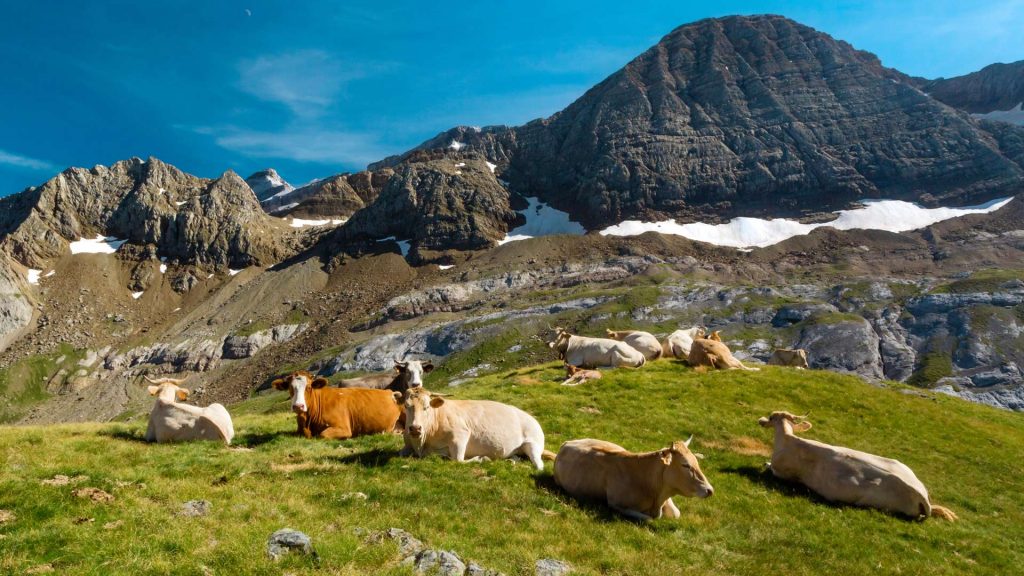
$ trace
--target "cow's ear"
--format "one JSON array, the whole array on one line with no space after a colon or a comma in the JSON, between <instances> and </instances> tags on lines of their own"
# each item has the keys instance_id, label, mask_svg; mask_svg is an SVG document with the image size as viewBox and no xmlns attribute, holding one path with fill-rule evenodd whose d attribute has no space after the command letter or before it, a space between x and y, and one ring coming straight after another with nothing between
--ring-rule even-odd
<instances>
[{"instance_id":1,"label":"cow's ear","mask_svg":"<svg viewBox=\"0 0 1024 576\"><path fill-rule=\"evenodd\" d=\"M793 425L794 432L806 432L812 428L811 422L807 421L803 421Z\"/></svg>"},{"instance_id":2,"label":"cow's ear","mask_svg":"<svg viewBox=\"0 0 1024 576\"><path fill-rule=\"evenodd\" d=\"M671 448L662 450L661 459L666 466L671 464L673 457Z\"/></svg>"},{"instance_id":3,"label":"cow's ear","mask_svg":"<svg viewBox=\"0 0 1024 576\"><path fill-rule=\"evenodd\" d=\"M402 405L403 393L399 391L394 391L393 394L394 399L396 403L397 404Z\"/></svg>"},{"instance_id":4,"label":"cow's ear","mask_svg":"<svg viewBox=\"0 0 1024 576\"><path fill-rule=\"evenodd\" d=\"M430 406L434 408L437 408L444 404L445 401L444 398L438 397L434 396L436 397L432 397L430 402Z\"/></svg>"},{"instance_id":5,"label":"cow's ear","mask_svg":"<svg viewBox=\"0 0 1024 576\"><path fill-rule=\"evenodd\" d=\"M160 387L151 385L147 389L149 394L153 396L157 395L159 388Z\"/></svg>"},{"instance_id":6,"label":"cow's ear","mask_svg":"<svg viewBox=\"0 0 1024 576\"><path fill-rule=\"evenodd\" d=\"M311 386L313 389L317 389L322 388L328 385L330 383L327 379L322 377L318 377L312 381Z\"/></svg>"},{"instance_id":7,"label":"cow's ear","mask_svg":"<svg viewBox=\"0 0 1024 576\"><path fill-rule=\"evenodd\" d=\"M287 387L284 379L274 379L271 384L272 387L278 390L285 390Z\"/></svg>"},{"instance_id":8,"label":"cow's ear","mask_svg":"<svg viewBox=\"0 0 1024 576\"><path fill-rule=\"evenodd\" d=\"M434 368L433 364L429 362L427 362L422 365L422 366L424 373L428 373L432 371Z\"/></svg>"},{"instance_id":9,"label":"cow's ear","mask_svg":"<svg viewBox=\"0 0 1024 576\"><path fill-rule=\"evenodd\" d=\"M176 390L176 396L179 401L185 401L190 393L191 392L187 389L180 388Z\"/></svg>"}]
</instances>

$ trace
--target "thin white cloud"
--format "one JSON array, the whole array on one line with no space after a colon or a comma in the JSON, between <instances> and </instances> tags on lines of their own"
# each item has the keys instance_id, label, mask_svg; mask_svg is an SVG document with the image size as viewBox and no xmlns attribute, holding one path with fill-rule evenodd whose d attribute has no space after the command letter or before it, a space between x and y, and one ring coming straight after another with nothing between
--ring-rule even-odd
<instances>
[{"instance_id":1,"label":"thin white cloud","mask_svg":"<svg viewBox=\"0 0 1024 576\"><path fill-rule=\"evenodd\" d=\"M52 171L57 169L56 165L50 162L21 155L15 154L0 150L0 164L20 168L39 171Z\"/></svg>"},{"instance_id":2,"label":"thin white cloud","mask_svg":"<svg viewBox=\"0 0 1024 576\"><path fill-rule=\"evenodd\" d=\"M326 164L366 164L379 159L394 151L385 150L372 135L342 130L333 131L314 126L293 126L274 131L255 130L234 126L217 127L193 127L189 129L197 133L214 135L216 144L226 149L251 158L275 158Z\"/></svg>"},{"instance_id":3,"label":"thin white cloud","mask_svg":"<svg viewBox=\"0 0 1024 576\"><path fill-rule=\"evenodd\" d=\"M239 65L239 77L238 86L242 91L262 100L279 103L289 108L297 117L312 118L322 115L336 100L345 82L364 76L365 72L360 67L343 65L326 52L318 50L299 51L244 60Z\"/></svg>"}]
</instances>

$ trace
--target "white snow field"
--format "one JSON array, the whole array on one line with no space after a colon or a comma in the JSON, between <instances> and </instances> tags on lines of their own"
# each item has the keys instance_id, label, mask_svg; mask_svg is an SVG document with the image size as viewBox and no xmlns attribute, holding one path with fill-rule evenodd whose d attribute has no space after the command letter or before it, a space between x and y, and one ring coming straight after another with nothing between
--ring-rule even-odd
<instances>
[{"instance_id":1,"label":"white snow field","mask_svg":"<svg viewBox=\"0 0 1024 576\"><path fill-rule=\"evenodd\" d=\"M807 234L819 227L830 227L840 230L858 229L903 232L918 229L942 221L966 215L992 212L1006 205L1013 198L1003 198L980 205L960 208L925 208L913 203L895 200L864 200L862 208L838 211L837 219L824 223L804 224L793 220L740 217L725 223L714 225L702 223L679 224L675 221L647 222L631 220L601 230L600 235L633 236L650 231L679 236L716 245L738 248L766 247L796 236Z\"/></svg>"},{"instance_id":2,"label":"white snow field","mask_svg":"<svg viewBox=\"0 0 1024 576\"><path fill-rule=\"evenodd\" d=\"M526 217L526 223L510 231L504 239L498 241L499 246L507 243L536 237L560 234L581 235L586 232L582 225L570 220L568 213L553 208L533 197L528 197L529 208L520 212Z\"/></svg>"},{"instance_id":3,"label":"white snow field","mask_svg":"<svg viewBox=\"0 0 1024 576\"><path fill-rule=\"evenodd\" d=\"M348 220L344 218L335 219L311 220L295 218L291 218L290 226L294 228L310 227L314 226L337 225L342 224Z\"/></svg>"},{"instance_id":4,"label":"white snow field","mask_svg":"<svg viewBox=\"0 0 1024 576\"><path fill-rule=\"evenodd\" d=\"M137 292L132 292L131 294L133 299L139 299L144 293L143 291L139 291Z\"/></svg>"},{"instance_id":5,"label":"white snow field","mask_svg":"<svg viewBox=\"0 0 1024 576\"><path fill-rule=\"evenodd\" d=\"M454 265L438 265L439 269L443 271L446 270L450 269L454 267Z\"/></svg>"},{"instance_id":6,"label":"white snow field","mask_svg":"<svg viewBox=\"0 0 1024 576\"><path fill-rule=\"evenodd\" d=\"M92 239L88 239L82 238L76 241L71 242L69 246L72 254L90 253L113 254L126 240L119 239L99 235Z\"/></svg>"},{"instance_id":7,"label":"white snow field","mask_svg":"<svg viewBox=\"0 0 1024 576\"><path fill-rule=\"evenodd\" d=\"M33 285L38 284L43 270L33 269L28 269L27 274L26 273L28 283Z\"/></svg>"},{"instance_id":8,"label":"white snow field","mask_svg":"<svg viewBox=\"0 0 1024 576\"><path fill-rule=\"evenodd\" d=\"M994 111L982 114L972 114L973 117L983 119L1000 121L1024 126L1024 101L1015 107L1005 111Z\"/></svg>"}]
</instances>

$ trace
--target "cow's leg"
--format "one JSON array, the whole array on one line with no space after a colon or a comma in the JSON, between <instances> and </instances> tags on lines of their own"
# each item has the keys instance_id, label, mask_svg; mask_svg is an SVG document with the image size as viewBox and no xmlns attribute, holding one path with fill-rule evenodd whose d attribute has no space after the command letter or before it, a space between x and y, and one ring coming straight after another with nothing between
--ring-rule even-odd
<instances>
[{"instance_id":1,"label":"cow's leg","mask_svg":"<svg viewBox=\"0 0 1024 576\"><path fill-rule=\"evenodd\" d=\"M531 442L525 442L519 449L520 453L527 457L538 471L542 471L544 467L542 460L543 447Z\"/></svg>"},{"instance_id":2,"label":"cow's leg","mask_svg":"<svg viewBox=\"0 0 1024 576\"><path fill-rule=\"evenodd\" d=\"M449 455L450 459L459 462L464 462L468 443L468 437L461 437L455 436L451 441L449 445Z\"/></svg>"},{"instance_id":3,"label":"cow's leg","mask_svg":"<svg viewBox=\"0 0 1024 576\"><path fill-rule=\"evenodd\" d=\"M661 507L662 516L673 519L678 519L680 516L680 512L674 503L670 496Z\"/></svg>"},{"instance_id":4,"label":"cow's leg","mask_svg":"<svg viewBox=\"0 0 1024 576\"><path fill-rule=\"evenodd\" d=\"M639 521L647 521L652 520L652 517L644 513L624 507L609 503L609 506L616 511L628 518Z\"/></svg>"},{"instance_id":5,"label":"cow's leg","mask_svg":"<svg viewBox=\"0 0 1024 576\"><path fill-rule=\"evenodd\" d=\"M347 439L352 437L351 427L347 426L336 426L327 428L320 432L319 437L326 439Z\"/></svg>"}]
</instances>

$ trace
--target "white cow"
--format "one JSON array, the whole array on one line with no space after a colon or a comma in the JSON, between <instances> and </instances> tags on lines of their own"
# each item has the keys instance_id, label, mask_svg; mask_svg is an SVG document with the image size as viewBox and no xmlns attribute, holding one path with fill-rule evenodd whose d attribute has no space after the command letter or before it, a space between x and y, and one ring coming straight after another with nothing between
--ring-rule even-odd
<instances>
[{"instance_id":1,"label":"white cow","mask_svg":"<svg viewBox=\"0 0 1024 576\"><path fill-rule=\"evenodd\" d=\"M656 360L662 357L663 353L662 346L655 336L647 332L635 330L614 331L609 329L605 331L608 338L624 342L642 353L648 361Z\"/></svg>"},{"instance_id":2,"label":"white cow","mask_svg":"<svg viewBox=\"0 0 1024 576\"><path fill-rule=\"evenodd\" d=\"M583 368L612 367L642 367L646 362L645 355L624 342L605 338L595 338L573 335L560 328L556 328L556 337L554 341L549 343L549 347L557 351L559 355L566 363Z\"/></svg>"},{"instance_id":3,"label":"white cow","mask_svg":"<svg viewBox=\"0 0 1024 576\"><path fill-rule=\"evenodd\" d=\"M230 415L223 405L214 403L206 407L200 407L183 403L191 391L177 386L184 380L167 378L153 380L146 378L152 385L148 387L149 394L158 397L151 412L145 440L159 443L198 440L218 440L230 445L234 435L233 424Z\"/></svg>"},{"instance_id":4,"label":"white cow","mask_svg":"<svg viewBox=\"0 0 1024 576\"><path fill-rule=\"evenodd\" d=\"M859 506L877 508L915 518L935 516L954 521L957 516L947 508L931 504L925 487L910 468L898 461L843 447L835 446L795 436L794 431L802 432L811 428L810 422L786 412L774 412L768 417L761 417L758 422L762 427L775 427L774 448L770 466L774 475L782 479L801 483L828 500Z\"/></svg>"},{"instance_id":5,"label":"white cow","mask_svg":"<svg viewBox=\"0 0 1024 576\"><path fill-rule=\"evenodd\" d=\"M693 340L704 335L703 328L696 326L686 330L677 330L666 337L662 343L663 353L663 357L673 357L684 360L688 360Z\"/></svg>"},{"instance_id":6,"label":"white cow","mask_svg":"<svg viewBox=\"0 0 1024 576\"><path fill-rule=\"evenodd\" d=\"M526 456L538 470L543 470L542 455L552 456L544 451L544 434L537 420L525 412L513 406L487 400L450 400L434 395L421 387L409 389L404 404L406 420L405 436L406 446L420 458L437 452L459 462L510 458L515 455ZM401 401L400 393L396 393L396 401Z\"/></svg>"}]
</instances>

